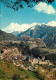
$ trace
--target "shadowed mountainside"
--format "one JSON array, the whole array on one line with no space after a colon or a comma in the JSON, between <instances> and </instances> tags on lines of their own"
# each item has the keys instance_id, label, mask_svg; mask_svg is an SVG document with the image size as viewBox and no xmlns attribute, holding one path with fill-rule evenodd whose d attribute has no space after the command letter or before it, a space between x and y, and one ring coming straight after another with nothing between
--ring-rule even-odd
<instances>
[{"instance_id":1,"label":"shadowed mountainside","mask_svg":"<svg viewBox=\"0 0 56 80\"><path fill-rule=\"evenodd\" d=\"M0 41L7 40L17 40L20 39L16 36L10 33L7 33L1 30L0 31Z\"/></svg>"}]
</instances>

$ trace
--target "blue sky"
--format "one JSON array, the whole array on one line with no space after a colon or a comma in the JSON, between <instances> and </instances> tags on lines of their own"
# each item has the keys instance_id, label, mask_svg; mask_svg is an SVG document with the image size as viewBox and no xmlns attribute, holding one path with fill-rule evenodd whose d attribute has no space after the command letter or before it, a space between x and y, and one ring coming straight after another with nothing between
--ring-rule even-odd
<instances>
[{"instance_id":1,"label":"blue sky","mask_svg":"<svg viewBox=\"0 0 56 80\"><path fill-rule=\"evenodd\" d=\"M2 6L0 2L0 29L2 29L7 32L13 32L14 30L18 31L16 30L21 31L21 30L24 31L31 27L32 26L33 26L37 23L43 23L51 25L49 24L51 24L55 26L56 26L56 8L55 4L56 6L56 2L51 3L53 4L42 3L38 3L40 4L36 5L32 8L26 7L25 5L24 9L19 9L18 11L14 11L14 10L3 6L3 4ZM46 8L45 6L46 4ZM19 29L16 29L17 28ZM24 28L26 29L23 29Z\"/></svg>"}]
</instances>

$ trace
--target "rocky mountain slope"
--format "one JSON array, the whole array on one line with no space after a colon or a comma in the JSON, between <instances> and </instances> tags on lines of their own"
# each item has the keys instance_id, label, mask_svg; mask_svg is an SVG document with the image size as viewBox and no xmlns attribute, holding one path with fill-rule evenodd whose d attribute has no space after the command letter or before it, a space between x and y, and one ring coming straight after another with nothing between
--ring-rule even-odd
<instances>
[{"instance_id":1,"label":"rocky mountain slope","mask_svg":"<svg viewBox=\"0 0 56 80\"><path fill-rule=\"evenodd\" d=\"M20 39L16 36L12 34L4 32L5 31L0 30L0 41L7 40L17 40Z\"/></svg>"},{"instance_id":2,"label":"rocky mountain slope","mask_svg":"<svg viewBox=\"0 0 56 80\"><path fill-rule=\"evenodd\" d=\"M24 35L29 36L33 38L40 38L45 42L47 46L52 48L56 48L56 27L53 27L42 24L43 25L36 25L30 28L24 32L21 33L16 36L20 37Z\"/></svg>"}]
</instances>

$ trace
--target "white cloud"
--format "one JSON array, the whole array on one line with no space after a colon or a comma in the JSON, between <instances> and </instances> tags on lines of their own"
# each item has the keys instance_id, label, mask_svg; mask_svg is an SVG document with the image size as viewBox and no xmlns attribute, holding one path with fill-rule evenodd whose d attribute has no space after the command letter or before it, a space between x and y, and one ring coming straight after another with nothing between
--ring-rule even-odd
<instances>
[{"instance_id":1,"label":"white cloud","mask_svg":"<svg viewBox=\"0 0 56 80\"><path fill-rule=\"evenodd\" d=\"M9 23L11 24L7 27L3 29L2 30L6 32L11 33L15 31L20 31L18 32L23 31L25 31L30 28L32 29L34 29L34 27L32 26L36 25L36 24L41 26L43 24L48 25L54 27L56 27L56 21L51 21L46 24L44 23L38 23L26 24L21 24L21 25L17 23L11 22L13 23ZM31 27L32 27L33 28L31 28Z\"/></svg>"},{"instance_id":2,"label":"white cloud","mask_svg":"<svg viewBox=\"0 0 56 80\"><path fill-rule=\"evenodd\" d=\"M24 31L33 26L37 24L38 23L27 24L23 24L21 25L17 23L12 22L9 26L3 29L2 30L6 32L10 33L14 31Z\"/></svg>"},{"instance_id":3,"label":"white cloud","mask_svg":"<svg viewBox=\"0 0 56 80\"><path fill-rule=\"evenodd\" d=\"M50 21L52 22L48 22L47 25L54 27L56 27L56 21Z\"/></svg>"},{"instance_id":4,"label":"white cloud","mask_svg":"<svg viewBox=\"0 0 56 80\"><path fill-rule=\"evenodd\" d=\"M55 14L56 12L56 11L52 6L47 4L48 3L42 2L41 2L35 6L34 9L38 11L39 12L43 12L49 14Z\"/></svg>"}]
</instances>

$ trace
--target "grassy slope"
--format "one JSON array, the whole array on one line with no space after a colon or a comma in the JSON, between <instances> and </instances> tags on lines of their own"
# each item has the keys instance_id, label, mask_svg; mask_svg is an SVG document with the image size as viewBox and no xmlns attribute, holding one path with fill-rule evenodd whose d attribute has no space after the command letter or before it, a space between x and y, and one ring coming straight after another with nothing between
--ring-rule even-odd
<instances>
[{"instance_id":1,"label":"grassy slope","mask_svg":"<svg viewBox=\"0 0 56 80\"><path fill-rule=\"evenodd\" d=\"M11 78L15 77L15 74L17 76L18 79L15 79L15 80L41 80L39 75L30 71L25 70L12 64L13 64L6 61L0 60L0 80L14 80L14 79ZM18 77L20 77L18 78ZM19 79L20 78L20 79Z\"/></svg>"}]
</instances>

